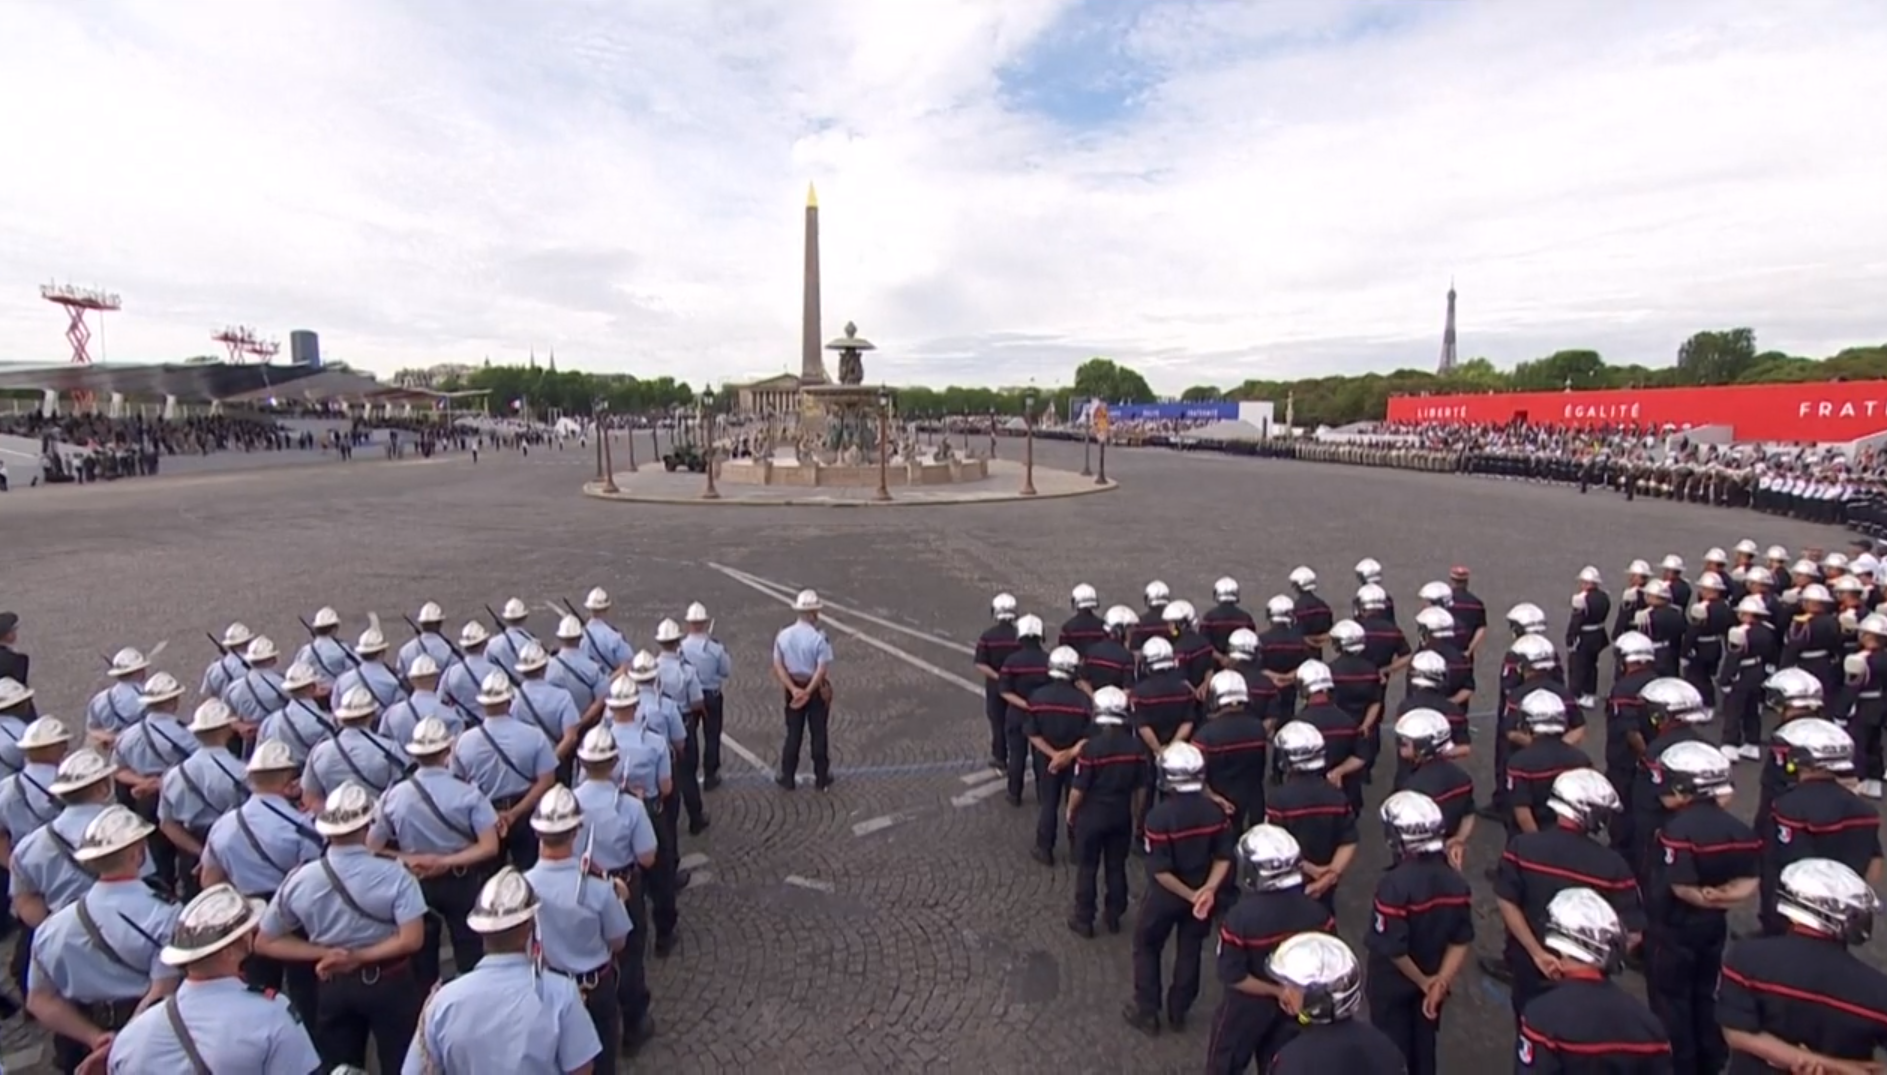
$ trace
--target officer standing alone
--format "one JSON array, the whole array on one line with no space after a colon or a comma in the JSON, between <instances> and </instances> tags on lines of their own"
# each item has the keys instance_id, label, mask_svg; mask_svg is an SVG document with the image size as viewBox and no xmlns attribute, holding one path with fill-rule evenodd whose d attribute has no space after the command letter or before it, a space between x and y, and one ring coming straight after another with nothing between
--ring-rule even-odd
<instances>
[{"instance_id":1,"label":"officer standing alone","mask_svg":"<svg viewBox=\"0 0 1887 1075\"><path fill-rule=\"evenodd\" d=\"M775 636L772 663L773 674L784 695L785 733L777 784L787 790L795 790L802 740L809 736L816 790L826 790L833 784L828 743L832 689L829 676L834 653L828 639L817 623L822 604L815 590L800 590L793 603L798 620Z\"/></svg>"}]
</instances>

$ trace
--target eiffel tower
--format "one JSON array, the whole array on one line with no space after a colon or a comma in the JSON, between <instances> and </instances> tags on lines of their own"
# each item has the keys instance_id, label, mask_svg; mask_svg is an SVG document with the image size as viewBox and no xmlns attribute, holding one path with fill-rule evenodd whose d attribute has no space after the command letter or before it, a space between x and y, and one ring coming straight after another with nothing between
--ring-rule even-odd
<instances>
[{"instance_id":1,"label":"eiffel tower","mask_svg":"<svg viewBox=\"0 0 1887 1075\"><path fill-rule=\"evenodd\" d=\"M1457 360L1456 337L1456 293L1452 279L1447 296L1446 317L1440 359L1437 374L1441 376L1447 376L1454 372Z\"/></svg>"}]
</instances>

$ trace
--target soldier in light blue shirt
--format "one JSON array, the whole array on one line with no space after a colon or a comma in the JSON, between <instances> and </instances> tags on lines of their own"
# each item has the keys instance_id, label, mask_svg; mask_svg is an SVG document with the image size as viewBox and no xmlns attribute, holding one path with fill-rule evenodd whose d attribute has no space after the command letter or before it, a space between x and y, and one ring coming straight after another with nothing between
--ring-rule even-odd
<instances>
[{"instance_id":1,"label":"soldier in light blue shirt","mask_svg":"<svg viewBox=\"0 0 1887 1075\"><path fill-rule=\"evenodd\" d=\"M710 821L703 807L698 773L700 761L700 722L705 709L704 692L698 677L681 653L683 634L680 625L672 619L664 619L657 625L656 638L660 651L657 657L657 683L662 694L682 714L685 734L677 756L676 781L682 805L688 815L690 835L698 835L709 827Z\"/></svg>"},{"instance_id":2,"label":"soldier in light blue shirt","mask_svg":"<svg viewBox=\"0 0 1887 1075\"><path fill-rule=\"evenodd\" d=\"M26 1006L37 1021L55 1033L55 1057L62 1071L72 1071L91 1051L109 1043L108 1036L127 1025L141 1004L163 998L175 988L177 973L158 959L179 915L177 907L161 899L138 878L146 838L155 832L151 825L127 809L114 805L103 810L87 826L74 857L99 877L96 883L73 903L51 915L34 934Z\"/></svg>"},{"instance_id":3,"label":"soldier in light blue shirt","mask_svg":"<svg viewBox=\"0 0 1887 1075\"><path fill-rule=\"evenodd\" d=\"M439 605L429 601L422 606L414 620L419 630L418 634L402 646L398 654L398 662L401 667L410 668L419 655L424 654L432 658L438 668L448 668L458 659L450 641L440 632L445 620L445 614Z\"/></svg>"},{"instance_id":4,"label":"soldier in light blue shirt","mask_svg":"<svg viewBox=\"0 0 1887 1075\"><path fill-rule=\"evenodd\" d=\"M25 931L18 943L30 947L32 930L52 914L71 904L94 884L94 877L75 857L87 825L111 803L113 765L93 749L76 750L62 762L49 789L64 805L59 815L27 836L15 847L10 863L10 892L13 908ZM139 871L146 877L151 873L148 858ZM23 962L16 970L24 973Z\"/></svg>"},{"instance_id":5,"label":"soldier in light blue shirt","mask_svg":"<svg viewBox=\"0 0 1887 1075\"><path fill-rule=\"evenodd\" d=\"M516 721L508 715L516 694L503 671L494 669L486 678L477 697L485 716L481 724L459 736L453 749L452 772L484 792L499 815L499 828L506 858L512 865L527 868L535 861L536 843L526 822L537 801L555 782L557 762L552 744L537 727Z\"/></svg>"},{"instance_id":6,"label":"soldier in light blue shirt","mask_svg":"<svg viewBox=\"0 0 1887 1075\"><path fill-rule=\"evenodd\" d=\"M617 784L644 802L652 814L659 811L661 802L672 793L672 753L665 735L640 719L637 712L642 696L636 684L626 677L620 677L612 683L606 706L610 720L602 726L610 732L618 751L612 775Z\"/></svg>"},{"instance_id":7,"label":"soldier in light blue shirt","mask_svg":"<svg viewBox=\"0 0 1887 1075\"><path fill-rule=\"evenodd\" d=\"M290 667L283 681L289 700L263 720L257 734L258 740L274 740L285 744L298 766L305 762L314 745L338 730L317 701L318 673L307 664L297 663Z\"/></svg>"},{"instance_id":8,"label":"soldier in light blue shirt","mask_svg":"<svg viewBox=\"0 0 1887 1075\"><path fill-rule=\"evenodd\" d=\"M9 677L0 677L0 776L17 773L26 763L18 741L32 718L34 690Z\"/></svg>"},{"instance_id":9,"label":"soldier in light blue shirt","mask_svg":"<svg viewBox=\"0 0 1887 1075\"><path fill-rule=\"evenodd\" d=\"M317 611L312 621L307 622L311 638L297 652L293 663L307 665L315 670L318 684L317 695L324 698L331 695L334 683L341 675L353 667L354 662L344 643L336 637L340 624L338 613L332 607L323 607Z\"/></svg>"},{"instance_id":10,"label":"soldier in light blue shirt","mask_svg":"<svg viewBox=\"0 0 1887 1075\"><path fill-rule=\"evenodd\" d=\"M108 751L120 733L138 721L142 714L142 704L139 699L143 683L148 673L150 663L147 657L135 648L126 647L112 657L108 673L112 681L110 686L94 695L88 704L86 724L90 739Z\"/></svg>"},{"instance_id":11,"label":"soldier in light blue shirt","mask_svg":"<svg viewBox=\"0 0 1887 1075\"><path fill-rule=\"evenodd\" d=\"M261 909L227 885L209 888L183 909L160 956L162 963L186 975L170 998L141 1012L110 1044L108 1075L148 1075L155 1072L191 1072L193 1050L210 1072L250 1075L306 1075L326 1069L303 1024L285 1000L260 986L245 985L241 971L253 948L253 934L261 919Z\"/></svg>"},{"instance_id":12,"label":"soldier in light blue shirt","mask_svg":"<svg viewBox=\"0 0 1887 1075\"><path fill-rule=\"evenodd\" d=\"M513 718L536 727L552 742L559 761L559 779L567 779L576 744L582 730L582 715L568 691L546 681L544 673L551 659L539 643L533 641L524 644L516 656L515 672L519 680L510 713Z\"/></svg>"},{"instance_id":13,"label":"soldier in light blue shirt","mask_svg":"<svg viewBox=\"0 0 1887 1075\"><path fill-rule=\"evenodd\" d=\"M575 616L567 615L562 618L556 632L561 648L554 654L545 674L546 681L569 691L586 725L600 717L599 705L607 691L607 674L584 649L582 623Z\"/></svg>"},{"instance_id":14,"label":"soldier in light blue shirt","mask_svg":"<svg viewBox=\"0 0 1887 1075\"><path fill-rule=\"evenodd\" d=\"M353 666L335 679L332 697L341 697L351 688L357 686L365 688L372 697L378 709L384 711L405 698L406 694L398 676L384 661L389 645L377 624L360 635L355 650L356 658Z\"/></svg>"},{"instance_id":15,"label":"soldier in light blue shirt","mask_svg":"<svg viewBox=\"0 0 1887 1075\"><path fill-rule=\"evenodd\" d=\"M575 980L602 1044L601 1061L612 1068L621 1041L622 1013L617 993L617 958L630 935L631 924L624 902L628 892L622 882L595 875L593 863L581 860L576 838L583 823L582 809L570 789L558 786L546 793L530 819L540 845L537 863L524 876L538 897L537 931L546 969Z\"/></svg>"},{"instance_id":16,"label":"soldier in light blue shirt","mask_svg":"<svg viewBox=\"0 0 1887 1075\"><path fill-rule=\"evenodd\" d=\"M413 1036L423 999L411 959L423 945L426 905L417 881L400 863L372 854L365 844L377 797L357 782L340 784L327 798L315 825L329 845L322 857L294 872L283 884L264 914L256 945L260 953L282 961L312 965L322 982L317 995L316 1045L324 1060L363 1068L367 1066L366 1043L371 1033L381 1071L395 1071L402 1063Z\"/></svg>"},{"instance_id":17,"label":"soldier in light blue shirt","mask_svg":"<svg viewBox=\"0 0 1887 1075\"><path fill-rule=\"evenodd\" d=\"M381 735L394 742L405 742L411 739L418 724L429 717L444 722L455 736L464 730L466 719L461 711L448 704L436 691L440 675L439 666L431 656L422 653L408 666L407 680L413 690L409 696L387 708L382 714L378 729Z\"/></svg>"},{"instance_id":18,"label":"soldier in light blue shirt","mask_svg":"<svg viewBox=\"0 0 1887 1075\"><path fill-rule=\"evenodd\" d=\"M690 605L685 616L688 633L681 645L682 654L695 671L703 693L704 709L701 730L702 789L711 792L720 785L724 712L724 690L732 675L731 655L712 633L713 624L705 606L697 602Z\"/></svg>"},{"instance_id":19,"label":"soldier in light blue shirt","mask_svg":"<svg viewBox=\"0 0 1887 1075\"><path fill-rule=\"evenodd\" d=\"M396 844L400 861L418 878L427 904L435 913L426 917L424 945L416 956L416 975L423 989L429 989L439 979L441 920L450 932L456 963L462 972L479 960L480 936L464 924L478 896L480 878L499 852L496 812L482 791L452 774L446 766L455 738L443 721L431 718L420 722L405 749L417 764L410 778L394 786L382 798L368 834L368 846L378 852Z\"/></svg>"},{"instance_id":20,"label":"soldier in light blue shirt","mask_svg":"<svg viewBox=\"0 0 1887 1075\"><path fill-rule=\"evenodd\" d=\"M177 849L179 881L186 896L194 897L201 887L198 875L204 841L216 820L241 805L249 795L246 766L225 748L236 732L234 712L219 699L210 698L199 704L187 729L195 738L199 748L182 763L164 773L158 795L158 827Z\"/></svg>"},{"instance_id":21,"label":"soldier in light blue shirt","mask_svg":"<svg viewBox=\"0 0 1887 1075\"><path fill-rule=\"evenodd\" d=\"M656 828L659 845L657 866L647 878L656 958L667 958L673 949L678 916L676 896L688 881L678 869L679 854L677 817L680 811L673 775L673 760L679 757L687 740L679 709L659 690L657 661L653 655L643 650L632 659L628 677L638 688L637 722L669 744L668 758L664 759L661 798L648 804ZM624 747L624 767L632 765L630 748Z\"/></svg>"},{"instance_id":22,"label":"soldier in light blue shirt","mask_svg":"<svg viewBox=\"0 0 1887 1075\"><path fill-rule=\"evenodd\" d=\"M535 971L531 957L539 898L521 873L507 867L483 885L467 924L484 938L484 957L470 970L441 987L427 1006L400 1075L431 1075L442 1071L458 1075L561 1075L584 1070L593 1062L611 1066L589 1069L601 1074L614 1069L614 1054L606 1054L576 981L563 975Z\"/></svg>"},{"instance_id":23,"label":"soldier in light blue shirt","mask_svg":"<svg viewBox=\"0 0 1887 1075\"><path fill-rule=\"evenodd\" d=\"M71 736L63 722L53 717L40 717L23 730L17 744L23 755L24 767L0 781L0 828L5 831L3 852L7 855L29 835L59 814L62 803L50 792L50 786L57 778L57 768L67 755Z\"/></svg>"},{"instance_id":24,"label":"soldier in light blue shirt","mask_svg":"<svg viewBox=\"0 0 1887 1075\"><path fill-rule=\"evenodd\" d=\"M440 692L451 705L471 713L481 713L477 698L483 684L496 668L485 654L490 637L484 626L476 621L470 621L462 628L459 639L460 652L457 660L445 667Z\"/></svg>"},{"instance_id":25,"label":"soldier in light blue shirt","mask_svg":"<svg viewBox=\"0 0 1887 1075\"><path fill-rule=\"evenodd\" d=\"M237 716L239 731L245 738L255 738L262 723L268 716L289 704L291 698L283 677L275 668L280 656L274 642L266 636L256 636L242 652L245 671L230 682L222 696Z\"/></svg>"},{"instance_id":26,"label":"soldier in light blue shirt","mask_svg":"<svg viewBox=\"0 0 1887 1075\"><path fill-rule=\"evenodd\" d=\"M608 617L612 602L607 592L600 587L591 589L583 605L590 615L584 626L583 648L597 664L613 673L624 668L632 657L633 651L621 633L609 622Z\"/></svg>"},{"instance_id":27,"label":"soldier in light blue shirt","mask_svg":"<svg viewBox=\"0 0 1887 1075\"><path fill-rule=\"evenodd\" d=\"M113 752L120 802L128 806L155 828L158 822L158 798L164 771L185 761L199 746L178 718L177 709L187 689L168 673L158 672L147 678L140 698L145 711L143 719L120 732ZM160 831L150 839L154 874L169 893L180 891L176 849Z\"/></svg>"},{"instance_id":28,"label":"soldier in light blue shirt","mask_svg":"<svg viewBox=\"0 0 1887 1075\"><path fill-rule=\"evenodd\" d=\"M339 699L333 714L340 725L335 735L314 745L305 762L301 778L301 788L304 808L318 813L328 792L350 781L363 784L377 797L405 776L411 765L398 746L370 730L379 708L365 686L355 686Z\"/></svg>"},{"instance_id":29,"label":"soldier in light blue shirt","mask_svg":"<svg viewBox=\"0 0 1887 1075\"><path fill-rule=\"evenodd\" d=\"M656 657L647 651L639 651L630 663L627 678L636 686L639 696L637 715L639 720L655 729L670 745L671 751L678 755L686 744L687 733L680 709L662 692L658 681L659 671Z\"/></svg>"},{"instance_id":30,"label":"soldier in light blue shirt","mask_svg":"<svg viewBox=\"0 0 1887 1075\"><path fill-rule=\"evenodd\" d=\"M321 852L321 836L286 797L300 769L284 742L264 739L257 746L246 766L251 795L237 808L214 821L203 846L201 869L204 888L227 882L248 897L271 899L289 873Z\"/></svg>"},{"instance_id":31,"label":"soldier in light blue shirt","mask_svg":"<svg viewBox=\"0 0 1887 1075\"><path fill-rule=\"evenodd\" d=\"M524 626L529 617L529 610L521 599L514 597L507 600L498 615L501 629L498 635L491 640L486 650L487 659L511 671L514 675L518 674L517 660L525 646L536 641L530 631Z\"/></svg>"},{"instance_id":32,"label":"soldier in light blue shirt","mask_svg":"<svg viewBox=\"0 0 1887 1075\"><path fill-rule=\"evenodd\" d=\"M247 668L242 659L241 652L255 636L252 630L243 623L236 622L229 625L218 642L218 657L206 667L200 684L199 695L222 698L230 683L243 675Z\"/></svg>"},{"instance_id":33,"label":"soldier in light blue shirt","mask_svg":"<svg viewBox=\"0 0 1887 1075\"><path fill-rule=\"evenodd\" d=\"M645 874L658 864L657 832L640 797L621 788L615 775L620 752L610 727L596 727L587 732L577 752L584 776L573 790L585 821L576 846L586 849L592 863L611 878L621 880L628 891L625 901L632 928L623 950L619 970L618 993L625 1045L632 1050L654 1033L648 1013L650 997L646 979L647 926ZM657 742L655 749L666 757L666 748Z\"/></svg>"},{"instance_id":34,"label":"soldier in light blue shirt","mask_svg":"<svg viewBox=\"0 0 1887 1075\"><path fill-rule=\"evenodd\" d=\"M810 731L810 747L816 788L823 791L832 785L828 741L828 729L832 691L828 676L834 655L828 639L817 625L822 604L816 592L809 589L799 592L793 605L799 620L777 634L773 649L773 674L784 691L786 731L777 783L787 790L795 789L802 739Z\"/></svg>"}]
</instances>

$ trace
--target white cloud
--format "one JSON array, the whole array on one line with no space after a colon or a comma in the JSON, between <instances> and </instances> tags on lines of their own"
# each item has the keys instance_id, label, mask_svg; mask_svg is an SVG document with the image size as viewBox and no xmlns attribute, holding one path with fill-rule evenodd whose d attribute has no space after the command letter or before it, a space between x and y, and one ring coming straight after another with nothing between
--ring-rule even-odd
<instances>
[{"instance_id":1,"label":"white cloud","mask_svg":"<svg viewBox=\"0 0 1887 1075\"><path fill-rule=\"evenodd\" d=\"M1763 344L1810 355L1887 337L1876 312L1887 277L1887 120L1887 9L1870 0L1401 4L1372 2L1139 4L945 0L615 4L329 0L325 3L13 0L0 20L0 358L61 361L63 320L33 289L51 278L121 290L127 307L104 332L112 360L165 360L215 349L206 337L225 322L320 330L326 353L376 369L557 351L559 365L716 379L797 366L801 198L808 179L820 185L826 334L851 317L881 346L869 374L909 382L1052 382L1092 352L1138 364L1158 386L1433 365L1448 277L1462 288L1461 351L1511 362L1565 346L1597 346L1615 360L1666 361L1695 329L1753 324ZM1079 122L1057 113L1056 97L1088 92Z\"/></svg>"}]
</instances>

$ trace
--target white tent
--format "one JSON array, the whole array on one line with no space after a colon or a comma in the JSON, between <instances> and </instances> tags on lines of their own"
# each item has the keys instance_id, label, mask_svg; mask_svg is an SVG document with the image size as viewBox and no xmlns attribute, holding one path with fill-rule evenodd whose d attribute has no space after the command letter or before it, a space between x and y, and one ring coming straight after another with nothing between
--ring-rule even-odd
<instances>
[{"instance_id":1,"label":"white tent","mask_svg":"<svg viewBox=\"0 0 1887 1075\"><path fill-rule=\"evenodd\" d=\"M1242 420L1224 420L1180 433L1177 438L1182 441L1249 442L1257 442L1265 439L1264 431L1258 427Z\"/></svg>"}]
</instances>

